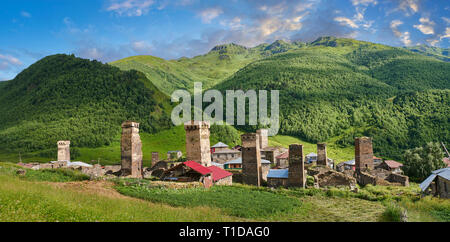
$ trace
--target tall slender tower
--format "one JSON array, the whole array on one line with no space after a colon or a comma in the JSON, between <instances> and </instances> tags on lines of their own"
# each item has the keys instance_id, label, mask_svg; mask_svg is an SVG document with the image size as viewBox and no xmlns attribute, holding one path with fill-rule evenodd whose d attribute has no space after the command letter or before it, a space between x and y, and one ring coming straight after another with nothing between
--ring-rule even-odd
<instances>
[{"instance_id":1,"label":"tall slender tower","mask_svg":"<svg viewBox=\"0 0 450 242\"><path fill-rule=\"evenodd\" d=\"M210 133L210 126L209 122L205 121L192 121L186 122L184 126L186 133L186 156L187 160L197 162L206 167L211 166L210 139L209 141Z\"/></svg>"},{"instance_id":2,"label":"tall slender tower","mask_svg":"<svg viewBox=\"0 0 450 242\"><path fill-rule=\"evenodd\" d=\"M241 135L242 146L241 150L242 154L242 167L243 183L251 185L260 186L261 178L262 174L261 165L261 156L259 139L259 135L255 133L249 133Z\"/></svg>"},{"instance_id":3,"label":"tall slender tower","mask_svg":"<svg viewBox=\"0 0 450 242\"><path fill-rule=\"evenodd\" d=\"M255 132L258 134L259 138L259 142L260 148L261 150L267 147L268 147L268 130L266 129L260 129Z\"/></svg>"},{"instance_id":4,"label":"tall slender tower","mask_svg":"<svg viewBox=\"0 0 450 242\"><path fill-rule=\"evenodd\" d=\"M139 123L131 121L125 121L122 125L121 150L121 170L122 176L130 176L134 178L142 178L143 166L142 159L143 157L141 140L139 134Z\"/></svg>"},{"instance_id":5,"label":"tall slender tower","mask_svg":"<svg viewBox=\"0 0 450 242\"><path fill-rule=\"evenodd\" d=\"M70 141L59 141L57 142L58 148L58 155L57 160L60 161L70 161Z\"/></svg>"},{"instance_id":6,"label":"tall slender tower","mask_svg":"<svg viewBox=\"0 0 450 242\"><path fill-rule=\"evenodd\" d=\"M305 188L306 182L306 178L304 166L303 147L303 145L299 144L293 144L289 145L289 158L288 181L288 186L295 187L300 187Z\"/></svg>"},{"instance_id":7,"label":"tall slender tower","mask_svg":"<svg viewBox=\"0 0 450 242\"><path fill-rule=\"evenodd\" d=\"M355 169L359 171L362 171L370 169L374 169L373 155L372 138L368 137L359 137L355 138Z\"/></svg>"},{"instance_id":8,"label":"tall slender tower","mask_svg":"<svg viewBox=\"0 0 450 242\"><path fill-rule=\"evenodd\" d=\"M327 154L326 143L318 143L317 146L317 165L327 166Z\"/></svg>"}]
</instances>

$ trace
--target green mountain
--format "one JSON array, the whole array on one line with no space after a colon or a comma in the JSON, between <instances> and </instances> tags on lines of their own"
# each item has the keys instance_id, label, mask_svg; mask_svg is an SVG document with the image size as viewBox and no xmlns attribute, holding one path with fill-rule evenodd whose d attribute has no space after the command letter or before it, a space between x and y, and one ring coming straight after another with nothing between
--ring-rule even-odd
<instances>
[{"instance_id":1,"label":"green mountain","mask_svg":"<svg viewBox=\"0 0 450 242\"><path fill-rule=\"evenodd\" d=\"M450 49L448 48L443 48L435 47L424 45L419 45L415 46L409 47L404 47L404 48L417 53L424 55L433 57L443 61L450 62Z\"/></svg>"},{"instance_id":2,"label":"green mountain","mask_svg":"<svg viewBox=\"0 0 450 242\"><path fill-rule=\"evenodd\" d=\"M9 152L17 151L26 152L50 149L54 149L58 140L71 140L74 147L97 147L110 144L114 137L120 133L122 122L129 119L141 122L141 131L152 133L171 126L170 117L170 112L172 105L169 98L158 90L143 74L136 71L122 71L118 68L95 61L91 61L66 55L54 55L43 58L22 72L14 79L0 86L0 142L0 151Z\"/></svg>"},{"instance_id":3,"label":"green mountain","mask_svg":"<svg viewBox=\"0 0 450 242\"><path fill-rule=\"evenodd\" d=\"M222 81L251 62L279 53L303 47L306 44L298 42L292 44L279 40L270 45L264 44L251 48L247 48L243 46L235 44L230 44L220 45L213 48L207 54L198 56L191 58L182 58L175 60L165 60L161 58L150 56L135 56L126 58L110 63L112 65L118 67L123 70L129 70L134 69L142 72L163 92L169 95L175 90L180 89L186 89L192 92L194 82L203 82L203 89L208 89Z\"/></svg>"},{"instance_id":4,"label":"green mountain","mask_svg":"<svg viewBox=\"0 0 450 242\"><path fill-rule=\"evenodd\" d=\"M449 120L450 108L450 64L403 49L348 39L340 39L325 37L312 42L306 47L275 55L253 62L213 88L225 91L235 89L280 90L280 104L281 126L280 133L299 137L312 142L334 139L343 146L352 144L354 136L365 135L374 137L374 147L378 154L400 159L402 150L421 145L428 141L439 141L450 142L450 125ZM257 127L244 127L248 130L253 130Z\"/></svg>"}]
</instances>

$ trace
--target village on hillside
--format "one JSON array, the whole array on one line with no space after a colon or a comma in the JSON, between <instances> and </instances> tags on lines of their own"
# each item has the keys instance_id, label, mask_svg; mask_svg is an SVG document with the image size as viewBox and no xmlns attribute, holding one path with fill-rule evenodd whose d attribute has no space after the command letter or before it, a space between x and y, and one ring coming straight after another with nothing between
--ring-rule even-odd
<instances>
[{"instance_id":1,"label":"village on hillside","mask_svg":"<svg viewBox=\"0 0 450 242\"><path fill-rule=\"evenodd\" d=\"M317 143L317 153L303 154L303 144L291 144L288 149L281 147L272 147L268 145L268 131L264 129L257 130L256 133L241 134L241 144L231 148L222 142L210 146L210 123L205 121L191 121L184 124L186 135L186 154L184 159L181 151L169 151L167 160L159 160L159 152L152 152L152 160L151 167L143 167L143 159L142 145L139 133L139 123L131 121L125 121L122 125L121 150L121 165L102 166L98 164L91 165L83 162L77 161L72 162L70 158L70 141L58 141L58 160L47 163L19 163L20 166L36 170L66 168L78 170L92 178L111 177L121 177L143 179L157 179L161 182L178 184L196 182L207 188L217 185L231 185L235 183L239 183L256 186L281 187L319 188L324 187L348 187L353 191L358 192L356 185L409 186L409 177L404 175L399 162L378 158L373 154L372 137L355 137L355 159L335 165L332 159L327 156L327 143ZM430 194L444 198L450 198L450 163L449 167L433 171L427 179L420 184L421 190L426 194Z\"/></svg>"}]
</instances>

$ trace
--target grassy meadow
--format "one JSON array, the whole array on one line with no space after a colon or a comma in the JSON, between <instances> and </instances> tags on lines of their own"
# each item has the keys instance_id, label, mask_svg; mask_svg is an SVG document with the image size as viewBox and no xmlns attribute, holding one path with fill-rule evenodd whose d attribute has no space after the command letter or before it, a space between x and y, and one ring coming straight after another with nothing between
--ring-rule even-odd
<instances>
[{"instance_id":1,"label":"grassy meadow","mask_svg":"<svg viewBox=\"0 0 450 242\"><path fill-rule=\"evenodd\" d=\"M47 170L34 171L27 168L25 175L18 175L16 171L21 168L14 164L0 162L0 221L149 221L315 221L401 221L402 214L406 211L407 221L450 221L450 200L430 197L420 197L418 184L412 183L411 187L395 187L373 186L360 187L357 193L344 189L333 188L323 189L295 189L256 187L238 184L231 186L215 186L210 189L198 188L176 189L152 185L152 181L144 180L138 181L133 179L89 180L77 171L68 172L64 170L53 171Z\"/></svg>"}]
</instances>

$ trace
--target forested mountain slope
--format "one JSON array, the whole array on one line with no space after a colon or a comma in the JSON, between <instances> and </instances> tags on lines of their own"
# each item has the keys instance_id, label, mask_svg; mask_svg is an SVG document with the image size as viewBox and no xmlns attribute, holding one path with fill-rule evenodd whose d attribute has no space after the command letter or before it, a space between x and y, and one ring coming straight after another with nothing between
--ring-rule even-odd
<instances>
[{"instance_id":1,"label":"forested mountain slope","mask_svg":"<svg viewBox=\"0 0 450 242\"><path fill-rule=\"evenodd\" d=\"M450 126L449 120L450 114L450 64L433 58L424 56L402 49L346 39L322 38L310 44L309 48L303 48L276 55L251 63L215 87L222 91L233 89L280 90L281 133L300 137L313 142L324 141L336 137L343 146L351 144L355 136L366 135L374 137L374 148L378 153L395 158L399 158L403 149L421 145L428 141L440 141L449 142ZM247 127L250 131L253 127Z\"/></svg>"},{"instance_id":2,"label":"forested mountain slope","mask_svg":"<svg viewBox=\"0 0 450 242\"><path fill-rule=\"evenodd\" d=\"M136 71L122 71L118 68L102 63L60 54L46 57L27 68L13 79L0 87L0 150L7 151L19 151L23 152L41 150L56 147L57 140L71 140L73 147L96 147L109 144L113 138L120 133L122 121L131 119L141 123L140 129L145 132L155 132L171 126L170 117L171 104L169 98L158 90L143 74Z\"/></svg>"}]
</instances>

